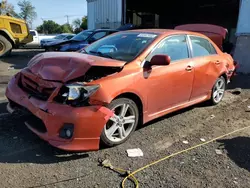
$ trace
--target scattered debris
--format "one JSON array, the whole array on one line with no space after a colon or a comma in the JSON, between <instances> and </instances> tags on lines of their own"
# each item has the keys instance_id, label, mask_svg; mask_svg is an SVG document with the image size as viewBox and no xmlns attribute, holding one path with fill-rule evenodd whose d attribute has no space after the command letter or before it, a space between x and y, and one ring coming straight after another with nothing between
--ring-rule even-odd
<instances>
[{"instance_id":1,"label":"scattered debris","mask_svg":"<svg viewBox=\"0 0 250 188\"><path fill-rule=\"evenodd\" d=\"M243 103L248 101L250 99L246 98L248 99L243 99L242 102Z\"/></svg>"},{"instance_id":2,"label":"scattered debris","mask_svg":"<svg viewBox=\"0 0 250 188\"><path fill-rule=\"evenodd\" d=\"M184 144L189 144L189 142L187 141L183 141Z\"/></svg>"},{"instance_id":3,"label":"scattered debris","mask_svg":"<svg viewBox=\"0 0 250 188\"><path fill-rule=\"evenodd\" d=\"M216 154L221 155L223 154L222 150L217 149L215 150Z\"/></svg>"},{"instance_id":4,"label":"scattered debris","mask_svg":"<svg viewBox=\"0 0 250 188\"><path fill-rule=\"evenodd\" d=\"M242 91L242 89L240 88L236 88L230 92L235 95L240 95Z\"/></svg>"},{"instance_id":5,"label":"scattered debris","mask_svg":"<svg viewBox=\"0 0 250 188\"><path fill-rule=\"evenodd\" d=\"M207 118L207 120L211 120L215 118L215 115L213 114L211 115L209 115L211 116Z\"/></svg>"},{"instance_id":6,"label":"scattered debris","mask_svg":"<svg viewBox=\"0 0 250 188\"><path fill-rule=\"evenodd\" d=\"M207 141L203 138L201 138L199 139L203 142Z\"/></svg>"},{"instance_id":7,"label":"scattered debris","mask_svg":"<svg viewBox=\"0 0 250 188\"><path fill-rule=\"evenodd\" d=\"M139 157L143 156L143 153L141 149L140 148L137 148L133 149L129 149L127 150L128 156L129 157Z\"/></svg>"},{"instance_id":8,"label":"scattered debris","mask_svg":"<svg viewBox=\"0 0 250 188\"><path fill-rule=\"evenodd\" d=\"M8 70L14 70L16 68L12 67L8 67Z\"/></svg>"},{"instance_id":9,"label":"scattered debris","mask_svg":"<svg viewBox=\"0 0 250 188\"><path fill-rule=\"evenodd\" d=\"M237 181L233 181L234 184L238 184L238 182Z\"/></svg>"}]
</instances>

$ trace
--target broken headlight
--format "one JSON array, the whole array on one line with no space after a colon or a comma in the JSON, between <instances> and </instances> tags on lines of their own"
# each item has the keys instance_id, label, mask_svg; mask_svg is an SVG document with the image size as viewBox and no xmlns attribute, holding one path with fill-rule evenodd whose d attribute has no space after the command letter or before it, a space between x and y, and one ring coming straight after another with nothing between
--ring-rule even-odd
<instances>
[{"instance_id":1,"label":"broken headlight","mask_svg":"<svg viewBox=\"0 0 250 188\"><path fill-rule=\"evenodd\" d=\"M99 85L92 85L86 86L82 84L78 83L72 83L74 84L69 84L64 86L63 93L59 93L64 100L62 101L61 102L75 106L82 106L89 98L92 95L99 89ZM64 89L67 88L66 90Z\"/></svg>"}]
</instances>

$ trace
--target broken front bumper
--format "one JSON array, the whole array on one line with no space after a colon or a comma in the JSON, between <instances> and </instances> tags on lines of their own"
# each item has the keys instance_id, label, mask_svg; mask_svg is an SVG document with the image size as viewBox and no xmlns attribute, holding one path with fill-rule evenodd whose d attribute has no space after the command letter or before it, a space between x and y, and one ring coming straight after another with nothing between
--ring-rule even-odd
<instances>
[{"instance_id":1,"label":"broken front bumper","mask_svg":"<svg viewBox=\"0 0 250 188\"><path fill-rule=\"evenodd\" d=\"M104 126L112 114L111 111L104 107L98 106L78 107L78 108L52 102L48 102L39 100L29 96L22 90L18 86L15 78L13 77L8 86L6 91L6 95L9 100L9 104L7 106L8 112L13 113L17 109L22 109L31 114L31 121L26 122L27 127L41 138L46 141L47 141L53 146L63 150L74 151L82 151L99 150L99 144L100 136ZM60 137L60 132L64 126L69 124L74 127L73 136L69 139L65 139Z\"/></svg>"}]
</instances>

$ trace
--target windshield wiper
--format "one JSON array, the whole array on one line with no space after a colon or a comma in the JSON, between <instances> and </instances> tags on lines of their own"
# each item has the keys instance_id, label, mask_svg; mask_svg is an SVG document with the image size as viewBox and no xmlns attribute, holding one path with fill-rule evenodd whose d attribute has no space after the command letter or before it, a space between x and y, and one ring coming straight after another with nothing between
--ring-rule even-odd
<instances>
[{"instance_id":1,"label":"windshield wiper","mask_svg":"<svg viewBox=\"0 0 250 188\"><path fill-rule=\"evenodd\" d=\"M99 52L93 51L89 51L90 53L97 54L103 57L108 57L106 58L115 59L110 55Z\"/></svg>"}]
</instances>

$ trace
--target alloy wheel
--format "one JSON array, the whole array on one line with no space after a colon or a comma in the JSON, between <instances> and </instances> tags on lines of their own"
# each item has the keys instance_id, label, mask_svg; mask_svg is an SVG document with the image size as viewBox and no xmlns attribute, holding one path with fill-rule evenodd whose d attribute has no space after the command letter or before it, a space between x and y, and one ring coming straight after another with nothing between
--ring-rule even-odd
<instances>
[{"instance_id":1,"label":"alloy wheel","mask_svg":"<svg viewBox=\"0 0 250 188\"><path fill-rule=\"evenodd\" d=\"M126 103L122 104L119 104L114 107L113 108L114 116L111 118L110 119L105 126L104 131L106 136L110 141L115 142L120 142L124 140L129 136L133 129L136 123L136 113L134 109L132 108L130 104Z\"/></svg>"},{"instance_id":2,"label":"alloy wheel","mask_svg":"<svg viewBox=\"0 0 250 188\"><path fill-rule=\"evenodd\" d=\"M225 91L225 83L224 79L220 78L219 78L216 83L213 91L213 98L215 102L215 103L219 103L222 99L224 95Z\"/></svg>"}]
</instances>

